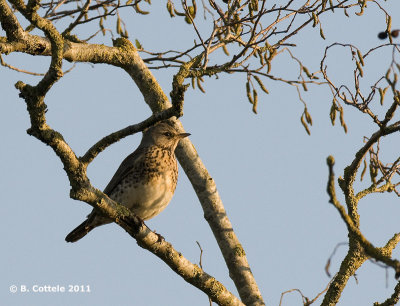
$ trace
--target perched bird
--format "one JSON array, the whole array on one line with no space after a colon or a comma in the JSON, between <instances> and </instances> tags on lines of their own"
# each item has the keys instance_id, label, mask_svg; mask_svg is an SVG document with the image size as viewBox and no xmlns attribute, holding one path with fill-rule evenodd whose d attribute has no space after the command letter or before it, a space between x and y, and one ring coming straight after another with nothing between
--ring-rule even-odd
<instances>
[{"instance_id":1,"label":"perched bird","mask_svg":"<svg viewBox=\"0 0 400 306\"><path fill-rule=\"evenodd\" d=\"M164 120L149 128L143 132L143 136L139 147L131 154L124 159L109 183L106 187L103 192L115 201L125 206L143 220L148 220L159 214L169 203L174 193L177 184L178 170L177 163L174 152L179 140L190 135L189 133L180 133L169 120ZM94 228L112 222L108 217L102 215L94 208L84 222L77 227L64 239L68 242L75 242L83 237Z\"/></svg>"}]
</instances>

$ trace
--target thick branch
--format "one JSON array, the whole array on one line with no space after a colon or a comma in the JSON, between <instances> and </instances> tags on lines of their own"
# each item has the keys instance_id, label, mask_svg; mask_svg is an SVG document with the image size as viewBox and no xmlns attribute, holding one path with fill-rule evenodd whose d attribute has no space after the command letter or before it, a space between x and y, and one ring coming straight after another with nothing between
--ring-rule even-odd
<instances>
[{"instance_id":1,"label":"thick branch","mask_svg":"<svg viewBox=\"0 0 400 306\"><path fill-rule=\"evenodd\" d=\"M49 127L46 123L45 113L41 106L45 103L39 104L34 102L41 97L35 99L35 88L21 83L19 87L28 106L28 110L31 117L32 126L29 130L29 133L51 147L60 158L63 164L70 181L71 187L70 197L76 199L86 202L103 213L108 216L127 231L131 236L135 238L140 246L150 251L156 255L169 265L174 271L188 282L204 292L215 302L221 305L244 305L220 283L197 266L182 256L182 254L174 249L171 244L164 241L159 241L159 236L151 231L127 208L113 201L100 191L92 187L86 175L86 165L79 160L60 134ZM150 122L158 116L152 116L148 120L141 123L141 126ZM93 151L99 150L95 145Z\"/></svg>"},{"instance_id":2,"label":"thick branch","mask_svg":"<svg viewBox=\"0 0 400 306\"><path fill-rule=\"evenodd\" d=\"M0 22L3 29L6 33L7 37L9 41L14 41L18 40L23 39L25 33L18 21L18 20L15 16L5 0L0 0Z\"/></svg>"},{"instance_id":3,"label":"thick branch","mask_svg":"<svg viewBox=\"0 0 400 306\"><path fill-rule=\"evenodd\" d=\"M150 251L166 263L175 272L182 277L188 282L208 295L213 301L219 305L244 305L241 301L230 292L219 282L216 279L205 272L199 267L188 260L169 243L153 232L136 217L129 209L115 202L110 199L100 191L90 186L90 187L77 193L73 193L72 197L80 200L84 200L111 218L129 233L132 237L136 239L139 246Z\"/></svg>"},{"instance_id":4,"label":"thick branch","mask_svg":"<svg viewBox=\"0 0 400 306\"><path fill-rule=\"evenodd\" d=\"M62 65L63 53L64 42L60 34L56 29L51 22L46 19L42 18L37 14L38 4L34 1L29 1L27 6L25 6L24 2L20 0L10 0L11 3L16 6L20 13L39 29L43 31L50 40L51 50L51 63L49 69L45 75L39 83L35 86L35 90L37 90L39 95L44 96L54 83L58 81L63 75L62 69Z\"/></svg>"},{"instance_id":5,"label":"thick branch","mask_svg":"<svg viewBox=\"0 0 400 306\"><path fill-rule=\"evenodd\" d=\"M247 261L244 251L233 230L217 191L215 184L205 168L189 140L185 140L177 149L177 157L188 176L202 204L205 216L211 227L220 247L232 277L241 296L246 305L252 305L263 304L262 298ZM98 63L107 63L124 68L133 79L142 93L146 102L154 112L169 108L171 105L161 88L137 53L134 47L128 40L118 39L114 43L114 47L107 47L103 45L93 45L76 43L65 41L64 46L64 58L71 61ZM37 55L50 55L51 46L48 40L40 37L30 35L24 40L17 43L0 43L0 52L19 51ZM38 41L41 48L38 48Z\"/></svg>"},{"instance_id":6,"label":"thick branch","mask_svg":"<svg viewBox=\"0 0 400 306\"><path fill-rule=\"evenodd\" d=\"M131 222L137 219L128 209L109 200L103 200L106 196L100 192L94 192L86 175L86 165L78 160L76 156L59 133L53 130L47 125L45 115L47 107L44 102L44 97L53 84L62 76L61 66L63 57L70 60L108 63L117 66L128 67L128 63L139 62L145 67L130 42L120 39L115 40L115 48L109 48L99 45L90 47L84 44L75 44L75 48L71 48L71 43L65 43L61 36L49 21L41 18L35 11L36 6L34 1L28 3L28 8L21 0L12 0L13 3L25 17L37 27L44 31L49 40L30 35L27 36L16 43L1 42L0 47L1 52L14 51L20 51L35 54L51 55L52 59L49 70L37 86L33 87L20 82L16 85L27 104L32 126L29 133L52 147L63 163L71 184L71 197L85 201L106 213L138 240L139 245L151 251L162 259L176 272L189 282L207 294L214 301L221 305L242 305L242 303L213 278L188 261L169 244L165 242L155 243L159 236L145 229L144 232L134 226L138 222ZM136 76L136 80L141 79L137 83L146 100L149 104L156 105L158 100L159 109L167 99L155 80L143 73ZM102 144L97 144L86 156L86 161L90 161L101 149ZM151 88L146 86L149 80L154 81ZM41 44L40 49L36 49L38 39ZM160 89L154 92L154 86Z\"/></svg>"},{"instance_id":7,"label":"thick branch","mask_svg":"<svg viewBox=\"0 0 400 306\"><path fill-rule=\"evenodd\" d=\"M336 198L334 184L334 175L333 170L334 160L332 156L329 156L327 160L328 165L329 169L329 175L328 186L327 190L330 197L330 203L332 203L339 212L348 229L349 233L356 238L358 242L360 242L365 251L366 255L370 256L377 260L382 262L389 266L393 267L396 273L396 274L400 274L400 262L396 260L390 258L391 250L389 255L387 248L377 248L372 245L364 236L359 229L354 223L350 216L346 213L345 209Z\"/></svg>"},{"instance_id":8,"label":"thick branch","mask_svg":"<svg viewBox=\"0 0 400 306\"><path fill-rule=\"evenodd\" d=\"M358 269L367 259L367 257L362 251L361 253L359 249L350 247L350 248L346 256L342 262L339 271L332 281L321 305L322 306L332 306L337 304L344 289L347 283L351 276L353 276Z\"/></svg>"},{"instance_id":9,"label":"thick branch","mask_svg":"<svg viewBox=\"0 0 400 306\"><path fill-rule=\"evenodd\" d=\"M322 305L334 305L338 302L342 292L346 285L348 280L366 260L370 257L382 262L389 266L393 267L396 273L396 277L398 277L400 272L400 262L391 258L392 251L400 240L400 235L397 234L389 240L385 247L381 248L374 247L363 235L354 221L347 213L345 209L337 199L334 184L335 178L333 170L334 160L333 156L329 156L327 162L329 169L329 175L327 187L327 191L330 198L329 202L332 203L339 212L347 227L349 232L349 251L342 263L339 271L332 282L323 301ZM346 199L349 197L346 194ZM355 206L358 202L358 199L355 204Z\"/></svg>"},{"instance_id":10,"label":"thick branch","mask_svg":"<svg viewBox=\"0 0 400 306\"><path fill-rule=\"evenodd\" d=\"M192 184L203 208L205 217L209 224L215 236L230 272L230 275L234 282L243 302L247 305L263 305L264 303L260 292L251 271L244 251L239 241L234 232L218 193L215 183L205 167L189 139L183 139L178 146L176 154L181 165ZM136 83L142 93L147 104L155 112L171 107L171 104L152 74L130 43L125 43L124 48L129 49L133 60L129 65L122 66L128 73ZM183 130L182 124L177 120L177 125Z\"/></svg>"}]
</instances>

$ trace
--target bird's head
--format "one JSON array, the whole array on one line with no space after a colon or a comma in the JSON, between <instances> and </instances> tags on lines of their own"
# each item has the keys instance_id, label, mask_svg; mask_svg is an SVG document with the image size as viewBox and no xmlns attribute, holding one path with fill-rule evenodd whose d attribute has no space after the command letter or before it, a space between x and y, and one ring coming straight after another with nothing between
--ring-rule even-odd
<instances>
[{"instance_id":1,"label":"bird's head","mask_svg":"<svg viewBox=\"0 0 400 306\"><path fill-rule=\"evenodd\" d=\"M164 120L151 127L147 129L143 132L143 136L141 146L147 146L154 145L162 147L174 151L180 139L184 138L190 135L189 133L182 133L176 129L172 122L168 120Z\"/></svg>"}]
</instances>

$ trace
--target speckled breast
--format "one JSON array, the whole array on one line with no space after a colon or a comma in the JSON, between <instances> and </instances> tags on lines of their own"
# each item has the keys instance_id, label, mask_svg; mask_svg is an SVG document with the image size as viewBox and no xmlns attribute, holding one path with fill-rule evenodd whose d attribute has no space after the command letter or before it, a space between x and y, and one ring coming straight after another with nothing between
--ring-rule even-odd
<instances>
[{"instance_id":1,"label":"speckled breast","mask_svg":"<svg viewBox=\"0 0 400 306\"><path fill-rule=\"evenodd\" d=\"M151 147L143 153L143 158L135 164L135 166L121 181L114 189L110 196L114 200L122 204L130 209L137 215L144 220L149 219L159 214L169 203L174 193L177 184L178 170L177 164L174 153L168 150L157 147Z\"/></svg>"}]
</instances>

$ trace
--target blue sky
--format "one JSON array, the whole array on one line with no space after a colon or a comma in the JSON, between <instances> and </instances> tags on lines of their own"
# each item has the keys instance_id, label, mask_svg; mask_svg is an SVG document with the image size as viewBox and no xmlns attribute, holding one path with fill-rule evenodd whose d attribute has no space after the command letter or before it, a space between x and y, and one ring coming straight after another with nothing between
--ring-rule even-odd
<instances>
[{"instance_id":1,"label":"blue sky","mask_svg":"<svg viewBox=\"0 0 400 306\"><path fill-rule=\"evenodd\" d=\"M375 129L370 119L353 109L345 107L345 119L350 132L346 135L338 123L332 128L329 117L331 97L327 87L312 87L303 95L313 119L312 136L307 135L299 120L303 107L294 88L267 80L270 95L259 94L258 115L253 114L245 94L245 75L222 75L218 78L204 78L206 94L189 89L185 97L183 124L203 161L216 183L229 217L248 257L250 265L267 304L277 306L282 292L294 288L300 289L307 297L312 298L326 287L329 281L324 271L326 262L336 244L347 240L346 228L338 213L328 202L326 187L328 171L325 160L329 154L336 158L335 172L338 177L362 144L363 136L369 136ZM26 107L13 85L19 80L36 85L39 78L21 74L1 67L2 118L0 125L2 131L1 170L0 178L2 187L0 212L3 217L0 228L3 233L3 250L0 254L0 299L4 305L204 305L208 303L206 295L186 283L157 258L141 248L120 228L113 224L96 229L78 243L68 245L63 238L92 211L89 205L69 199L69 184L61 163L50 149L26 133L29 123ZM151 114L136 86L124 71L107 65L79 64L58 82L46 96L48 124L65 135L66 142L81 156L95 141L114 131L142 120ZM164 212L146 224L160 233L191 261L198 263L200 253L196 240L201 244L203 251L203 268L236 294L224 262L194 192L181 168L175 197ZM306 30L292 41L299 46L294 50L312 72L318 70L325 46L334 42L353 43L364 52L378 44L377 33L385 28L383 15L371 3L365 15L348 19L340 14L328 15L322 19L326 40L320 39L318 27ZM170 20L164 6L158 9L154 3L149 16L131 18L128 29L131 39L137 38L145 48L155 50L161 46L164 50L191 45L194 35L193 29L181 20ZM371 242L380 246L399 230L399 199L387 194L372 196L360 203L361 229ZM390 296L396 283L393 272L389 270L387 288L385 270L367 261L357 273L357 280L350 278L339 305L369 305ZM132 152L140 142L140 134L122 140L99 155L87 170L94 187L104 188L125 156ZM91 293L9 293L10 285L63 285L90 285ZM49 64L49 58L13 54L3 57L9 64L42 73ZM329 59L329 67L337 80L349 81L353 69L348 53L340 51ZM385 71L390 60L390 50L386 49L367 61L366 80L376 80ZM285 55L273 62L273 73L297 75L297 67ZM170 94L173 71L153 71L165 92ZM400 137L396 135L381 143L388 158L397 154ZM383 3L393 17L393 28L399 28L400 4L394 0ZM340 247L332 261L330 272L335 273L346 251L346 247ZM283 305L301 305L300 295L294 293L285 296ZM111 45L111 38L106 36L104 44ZM399 258L400 254L396 249L394 257ZM65 62L64 69L72 64Z\"/></svg>"}]
</instances>

